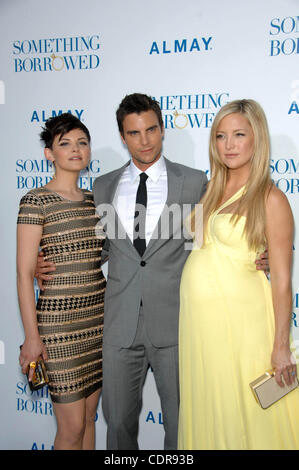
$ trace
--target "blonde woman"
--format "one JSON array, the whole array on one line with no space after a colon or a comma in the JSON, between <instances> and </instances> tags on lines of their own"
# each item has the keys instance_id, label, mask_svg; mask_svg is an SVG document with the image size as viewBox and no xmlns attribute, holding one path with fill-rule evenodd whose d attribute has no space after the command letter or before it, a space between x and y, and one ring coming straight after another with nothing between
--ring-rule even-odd
<instances>
[{"instance_id":1,"label":"blonde woman","mask_svg":"<svg viewBox=\"0 0 299 470\"><path fill-rule=\"evenodd\" d=\"M201 248L195 248L187 260L182 274L179 340L180 350L180 391L181 403L179 425L179 449L299 449L299 391L295 390L265 410L259 407L251 392L249 384L267 370L274 367L276 382L282 387L293 382L297 373L295 362L291 354L289 337L292 302L291 281L292 247L294 226L292 213L287 199L283 193L271 183L269 168L269 138L266 118L259 104L252 100L238 100L225 105L216 116L211 130L210 149L211 180L206 193L202 200L204 215L204 242ZM262 271L256 271L254 261L267 244L271 277L270 285Z\"/></svg>"},{"instance_id":2,"label":"blonde woman","mask_svg":"<svg viewBox=\"0 0 299 470\"><path fill-rule=\"evenodd\" d=\"M40 137L45 145L45 157L55 165L55 177L45 186L28 192L21 200L18 219L17 242L17 259L19 303L24 327L25 339L20 356L20 363L24 373L28 370L29 364L36 361L40 355L44 358L49 378L49 389L57 422L57 432L53 448L58 450L93 449L95 444L95 417L102 384L102 360L103 304L105 285L105 280L101 270L101 253L103 240L96 237L95 227L99 220L96 214L91 192L78 188L77 182L80 171L88 165L90 157L90 137L88 129L75 117L68 113L47 120ZM38 248L43 250L45 259L55 263L56 269L52 278L45 281L36 306L33 285ZM33 376L30 369L29 379Z\"/></svg>"}]
</instances>

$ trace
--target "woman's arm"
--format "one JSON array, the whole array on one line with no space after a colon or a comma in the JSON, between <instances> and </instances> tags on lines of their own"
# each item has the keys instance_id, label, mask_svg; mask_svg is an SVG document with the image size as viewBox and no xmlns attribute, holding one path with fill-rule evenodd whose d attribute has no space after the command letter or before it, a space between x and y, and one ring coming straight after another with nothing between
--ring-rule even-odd
<instances>
[{"instance_id":1,"label":"woman's arm","mask_svg":"<svg viewBox=\"0 0 299 470\"><path fill-rule=\"evenodd\" d=\"M271 360L272 366L275 370L275 377L278 384L283 387L282 375L286 384L290 385L294 380L296 372L296 366L291 354L289 341L291 313L292 309L292 289L291 282L292 260L292 253L294 229L294 224L292 212L286 196L274 186L271 190L266 203L266 235L268 247L271 278L272 297L273 301L275 321L275 335Z\"/></svg>"},{"instance_id":2,"label":"woman's arm","mask_svg":"<svg viewBox=\"0 0 299 470\"><path fill-rule=\"evenodd\" d=\"M17 227L17 282L19 303L25 335L25 339L20 356L20 362L23 373L26 373L30 362L37 360L40 355L47 360L47 354L46 349L42 342L38 331L34 290L34 274L36 266L36 256L41 238L42 234L42 225L19 224ZM30 369L29 379L31 379L34 371Z\"/></svg>"}]
</instances>

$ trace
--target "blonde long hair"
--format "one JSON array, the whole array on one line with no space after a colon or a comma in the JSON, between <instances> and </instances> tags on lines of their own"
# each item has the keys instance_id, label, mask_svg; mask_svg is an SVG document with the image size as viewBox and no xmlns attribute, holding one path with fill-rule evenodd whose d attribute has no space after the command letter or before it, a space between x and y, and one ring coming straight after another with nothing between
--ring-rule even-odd
<instances>
[{"instance_id":1,"label":"blonde long hair","mask_svg":"<svg viewBox=\"0 0 299 470\"><path fill-rule=\"evenodd\" d=\"M203 204L203 228L205 234L207 227L207 222L212 212L218 207L223 196L225 187L227 182L227 168L221 160L216 148L216 134L221 120L226 116L233 113L238 113L243 115L248 121L252 128L254 136L254 151L252 156L250 174L243 195L240 199L239 203L233 213L232 221L236 224L241 215L245 213L247 214L244 232L250 249L256 250L265 244L265 201L272 184L270 176L270 142L267 122L265 114L262 108L256 101L249 99L231 101L221 108L214 120L211 130L210 136L209 153L211 176L207 191L200 202Z\"/></svg>"}]
</instances>

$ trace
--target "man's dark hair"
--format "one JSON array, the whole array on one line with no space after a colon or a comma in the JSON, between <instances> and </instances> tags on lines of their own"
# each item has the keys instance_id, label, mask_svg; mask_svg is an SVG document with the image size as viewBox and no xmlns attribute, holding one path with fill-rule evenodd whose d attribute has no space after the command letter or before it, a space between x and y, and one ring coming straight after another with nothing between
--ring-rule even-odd
<instances>
[{"instance_id":1,"label":"man's dark hair","mask_svg":"<svg viewBox=\"0 0 299 470\"><path fill-rule=\"evenodd\" d=\"M130 95L126 95L120 104L117 110L116 114L119 131L123 136L123 122L126 116L133 113L139 114L150 110L154 111L157 116L159 123L161 129L163 129L163 120L161 111L159 103L146 94L135 93Z\"/></svg>"},{"instance_id":2,"label":"man's dark hair","mask_svg":"<svg viewBox=\"0 0 299 470\"><path fill-rule=\"evenodd\" d=\"M44 142L45 147L52 149L53 142L56 136L60 135L60 139L67 133L75 129L81 129L85 133L88 140L90 143L90 134L86 126L76 117L69 113L64 113L54 117L49 118L46 122L40 134L40 138L42 142Z\"/></svg>"}]
</instances>

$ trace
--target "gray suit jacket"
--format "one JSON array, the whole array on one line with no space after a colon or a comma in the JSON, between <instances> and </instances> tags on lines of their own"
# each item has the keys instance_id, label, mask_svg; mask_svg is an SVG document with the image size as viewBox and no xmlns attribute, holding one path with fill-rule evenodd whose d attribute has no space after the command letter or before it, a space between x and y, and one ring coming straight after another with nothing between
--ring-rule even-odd
<instances>
[{"instance_id":1,"label":"gray suit jacket","mask_svg":"<svg viewBox=\"0 0 299 470\"><path fill-rule=\"evenodd\" d=\"M108 236L103 249L103 257L109 251L108 276L104 312L104 341L113 345L121 347L129 347L133 342L137 327L140 305L142 301L147 331L152 344L157 347L164 347L176 345L178 341L179 293L181 273L185 262L190 251L185 250L186 239L183 235L183 229L182 224L187 212L179 218L183 204L192 206L200 200L205 190L207 179L205 173L170 161L165 158L168 178L168 197L155 231L142 258L138 253L127 235L115 237L108 229ZM95 202L99 215L103 215L102 204L112 204L114 196L120 177L128 163L124 167L99 177L95 181L93 189ZM115 212L115 229L125 232ZM174 204L177 210L176 215L166 209ZM167 226L170 219L170 227L168 232Z\"/></svg>"}]
</instances>

